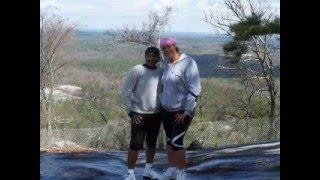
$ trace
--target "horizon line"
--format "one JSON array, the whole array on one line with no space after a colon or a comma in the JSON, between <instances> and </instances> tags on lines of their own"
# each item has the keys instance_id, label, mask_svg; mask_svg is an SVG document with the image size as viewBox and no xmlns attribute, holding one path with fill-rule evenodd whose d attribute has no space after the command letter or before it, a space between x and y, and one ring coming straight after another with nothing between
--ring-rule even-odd
<instances>
[{"instance_id":1,"label":"horizon line","mask_svg":"<svg viewBox=\"0 0 320 180\"><path fill-rule=\"evenodd\" d=\"M164 34L171 33L195 33L202 34L217 35L227 35L225 34L219 34L211 32L207 32L193 31L165 31ZM117 31L114 29L103 29L87 28L77 28L74 30L79 31L94 31L98 32L111 31Z\"/></svg>"}]
</instances>

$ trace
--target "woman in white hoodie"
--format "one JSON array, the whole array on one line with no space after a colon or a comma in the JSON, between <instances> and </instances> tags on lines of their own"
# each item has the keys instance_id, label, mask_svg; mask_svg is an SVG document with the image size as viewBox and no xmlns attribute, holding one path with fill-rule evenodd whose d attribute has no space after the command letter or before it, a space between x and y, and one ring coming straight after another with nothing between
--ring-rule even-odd
<instances>
[{"instance_id":1,"label":"woman in white hoodie","mask_svg":"<svg viewBox=\"0 0 320 180\"><path fill-rule=\"evenodd\" d=\"M183 140L185 134L193 118L193 113L196 106L196 101L201 91L200 78L198 68L196 62L189 56L183 53L181 54L178 47L177 48L175 39L168 37L160 39L160 45L163 55L170 61L165 65L163 74L161 80L163 88L159 95L162 111L161 110L163 124L166 134L166 139L167 143L166 148L168 157L169 167L162 175L162 179L171 179L176 178L176 180L180 180L185 179L185 174L184 170L185 166L185 150Z\"/></svg>"}]
</instances>

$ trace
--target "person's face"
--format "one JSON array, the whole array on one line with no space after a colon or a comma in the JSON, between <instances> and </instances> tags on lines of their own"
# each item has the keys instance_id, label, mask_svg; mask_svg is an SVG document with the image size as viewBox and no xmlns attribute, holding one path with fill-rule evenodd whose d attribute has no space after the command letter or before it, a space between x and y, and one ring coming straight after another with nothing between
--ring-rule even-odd
<instances>
[{"instance_id":1,"label":"person's face","mask_svg":"<svg viewBox=\"0 0 320 180\"><path fill-rule=\"evenodd\" d=\"M150 52L145 55L146 64L150 66L156 66L156 65L159 61L159 57L155 54Z\"/></svg>"},{"instance_id":2,"label":"person's face","mask_svg":"<svg viewBox=\"0 0 320 180\"><path fill-rule=\"evenodd\" d=\"M162 47L161 48L162 53L163 51L163 55L170 59L173 59L175 52L176 54L175 46L173 45L166 45Z\"/></svg>"}]
</instances>

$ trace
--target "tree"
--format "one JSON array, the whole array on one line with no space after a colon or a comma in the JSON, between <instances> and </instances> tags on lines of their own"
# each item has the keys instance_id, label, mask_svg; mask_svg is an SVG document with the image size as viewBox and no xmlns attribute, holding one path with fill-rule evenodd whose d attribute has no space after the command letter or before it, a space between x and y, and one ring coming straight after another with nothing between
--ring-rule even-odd
<instances>
[{"instance_id":1,"label":"tree","mask_svg":"<svg viewBox=\"0 0 320 180\"><path fill-rule=\"evenodd\" d=\"M142 26L140 30L137 30L135 26L131 27L127 25L126 25L121 29L116 31L115 33L108 31L105 33L112 35L113 39L116 41L116 45L124 43L132 43L137 45L141 45L149 47L152 46L158 47L160 50L160 45L159 43L161 34L169 24L170 16L172 12L172 7L170 6L165 6L163 10L163 13L161 14L157 12L149 12L148 19L147 21L142 21Z\"/></svg>"},{"instance_id":2,"label":"tree","mask_svg":"<svg viewBox=\"0 0 320 180\"><path fill-rule=\"evenodd\" d=\"M51 109L51 104L53 100L53 90L55 83L55 78L57 70L64 66L66 63L62 61L62 58L58 56L62 51L65 46L71 39L73 30L74 30L75 26L67 23L67 20L52 12L50 8L40 12L40 106L41 120L48 129L49 135L50 138L51 127L52 128L51 120L52 116Z\"/></svg>"},{"instance_id":3,"label":"tree","mask_svg":"<svg viewBox=\"0 0 320 180\"><path fill-rule=\"evenodd\" d=\"M243 86L244 84L247 90L252 91L248 95L248 102L250 104L252 93L265 91L268 93L269 109L268 114L269 120L268 139L271 139L275 137L275 128L276 101L278 90L278 88L275 82L275 73L274 69L276 65L280 48L277 44L280 39L280 18L274 13L277 11L272 11L270 5L268 5L263 1L241 0L225 0L225 4L230 14L220 14L212 10L205 12L205 17L204 21L219 29L232 38L232 40L224 45L223 49L229 62L238 66L226 69L236 69L241 74ZM260 81L259 86L263 83L266 86L257 88L252 86L254 81ZM251 65L258 65L258 68L252 68L251 66L244 68L244 64L249 65L251 60ZM247 110L246 114L248 115L250 111ZM249 85L254 88L249 88Z\"/></svg>"}]
</instances>

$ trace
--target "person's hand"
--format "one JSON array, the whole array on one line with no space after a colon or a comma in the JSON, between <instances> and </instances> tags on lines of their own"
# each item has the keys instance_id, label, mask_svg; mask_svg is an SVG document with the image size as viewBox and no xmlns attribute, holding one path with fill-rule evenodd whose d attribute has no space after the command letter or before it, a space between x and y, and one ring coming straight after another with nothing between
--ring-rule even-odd
<instances>
[{"instance_id":1,"label":"person's hand","mask_svg":"<svg viewBox=\"0 0 320 180\"><path fill-rule=\"evenodd\" d=\"M138 124L140 124L142 119L142 117L140 115L136 114L135 113L132 117L133 123Z\"/></svg>"},{"instance_id":2,"label":"person's hand","mask_svg":"<svg viewBox=\"0 0 320 180\"><path fill-rule=\"evenodd\" d=\"M141 123L142 118L139 114L135 113L132 111L131 110L128 114L129 118L130 116L130 122L131 120L134 124L138 124Z\"/></svg>"},{"instance_id":3,"label":"person's hand","mask_svg":"<svg viewBox=\"0 0 320 180\"><path fill-rule=\"evenodd\" d=\"M178 125L179 124L181 123L181 125L184 121L184 117L185 119L186 115L182 113L183 114L179 114L175 115L175 121Z\"/></svg>"}]
</instances>

